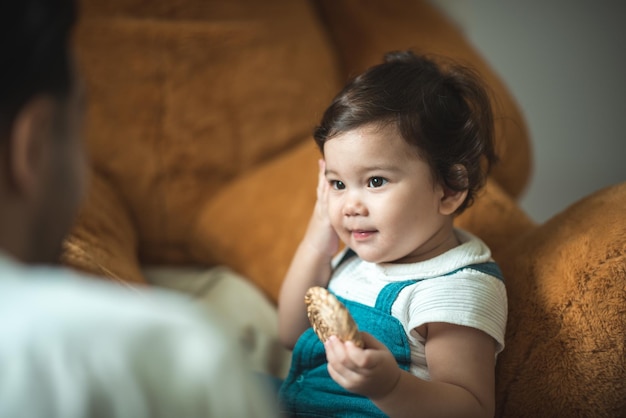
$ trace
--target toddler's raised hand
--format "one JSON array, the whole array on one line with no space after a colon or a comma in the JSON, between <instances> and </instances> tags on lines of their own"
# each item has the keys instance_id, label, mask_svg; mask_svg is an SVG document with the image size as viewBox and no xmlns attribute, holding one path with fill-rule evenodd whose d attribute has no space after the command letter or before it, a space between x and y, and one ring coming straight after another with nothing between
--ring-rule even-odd
<instances>
[{"instance_id":1,"label":"toddler's raised hand","mask_svg":"<svg viewBox=\"0 0 626 418\"><path fill-rule=\"evenodd\" d=\"M310 219L307 230L296 252L282 284L279 299L279 329L281 341L285 347L293 349L300 335L310 326L304 303L304 297L308 289L313 286L327 287L332 271L331 262L339 247L339 239L331 224L328 209L328 199L330 187L326 178L324 161L320 159L319 164L316 205Z\"/></svg>"},{"instance_id":2,"label":"toddler's raised hand","mask_svg":"<svg viewBox=\"0 0 626 418\"><path fill-rule=\"evenodd\" d=\"M331 224L328 211L328 198L330 187L325 174L325 161L321 158L318 162L319 169L318 174L317 199L313 215L312 215L304 240L310 246L316 250L331 257L338 251L339 245L339 239Z\"/></svg>"}]
</instances>

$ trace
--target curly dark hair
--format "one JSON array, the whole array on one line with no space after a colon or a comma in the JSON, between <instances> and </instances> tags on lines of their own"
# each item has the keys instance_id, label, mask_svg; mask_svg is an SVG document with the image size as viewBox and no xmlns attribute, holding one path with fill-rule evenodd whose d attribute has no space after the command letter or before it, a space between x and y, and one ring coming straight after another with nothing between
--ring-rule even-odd
<instances>
[{"instance_id":1,"label":"curly dark hair","mask_svg":"<svg viewBox=\"0 0 626 418\"><path fill-rule=\"evenodd\" d=\"M407 51L386 53L383 63L372 67L352 80L339 92L325 112L314 132L315 140L323 154L325 142L338 135L369 124L394 124L404 139L417 149L420 156L430 165L434 178L449 190L457 192L467 190L467 197L455 213L460 213L473 203L477 191L484 186L488 172L497 159L494 147L494 121L488 93L479 76L471 69L449 61L443 61L438 64L434 59Z\"/></svg>"}]
</instances>

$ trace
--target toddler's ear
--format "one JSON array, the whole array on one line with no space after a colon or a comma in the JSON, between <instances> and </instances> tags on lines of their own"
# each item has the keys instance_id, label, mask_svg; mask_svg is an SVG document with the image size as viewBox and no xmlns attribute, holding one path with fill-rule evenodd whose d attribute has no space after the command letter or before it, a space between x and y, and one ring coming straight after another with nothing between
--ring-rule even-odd
<instances>
[{"instance_id":1,"label":"toddler's ear","mask_svg":"<svg viewBox=\"0 0 626 418\"><path fill-rule=\"evenodd\" d=\"M464 189L461 191L456 191L442 185L442 196L439 210L442 215L452 215L464 202L467 196L469 183L467 170L463 164L456 164L451 167L449 179L459 189Z\"/></svg>"}]
</instances>

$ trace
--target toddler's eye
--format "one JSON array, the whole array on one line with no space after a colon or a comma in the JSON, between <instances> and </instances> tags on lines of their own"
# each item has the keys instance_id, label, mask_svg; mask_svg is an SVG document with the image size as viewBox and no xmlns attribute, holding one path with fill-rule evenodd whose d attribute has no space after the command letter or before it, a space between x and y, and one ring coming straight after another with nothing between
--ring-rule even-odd
<instances>
[{"instance_id":1,"label":"toddler's eye","mask_svg":"<svg viewBox=\"0 0 626 418\"><path fill-rule=\"evenodd\" d=\"M368 187L373 188L377 188L382 186L387 183L387 180L381 177L373 177L369 179L368 183Z\"/></svg>"},{"instance_id":2,"label":"toddler's eye","mask_svg":"<svg viewBox=\"0 0 626 418\"><path fill-rule=\"evenodd\" d=\"M336 190L341 190L345 189L345 185L343 182L336 180L331 180L330 183L331 187Z\"/></svg>"}]
</instances>

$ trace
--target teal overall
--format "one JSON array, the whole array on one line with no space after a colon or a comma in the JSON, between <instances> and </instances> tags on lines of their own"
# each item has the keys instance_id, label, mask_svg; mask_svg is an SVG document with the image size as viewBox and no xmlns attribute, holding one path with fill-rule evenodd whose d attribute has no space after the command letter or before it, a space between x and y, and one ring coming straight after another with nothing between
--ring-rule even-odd
<instances>
[{"instance_id":1,"label":"teal overall","mask_svg":"<svg viewBox=\"0 0 626 418\"><path fill-rule=\"evenodd\" d=\"M325 348L311 327L299 339L294 348L291 368L287 377L281 386L279 394L282 408L286 416L293 417L386 417L368 398L349 392L333 381L327 370ZM355 302L338 298L348 308L360 330L371 334L385 345L395 357L400 368L408 371L411 363L411 355L409 342L402 324L391 315L391 307L402 289L417 282L417 280L388 283L378 295L374 308ZM497 265L492 262L468 266L461 269L474 269L501 279L501 274ZM459 270L446 274L451 275Z\"/></svg>"}]
</instances>

